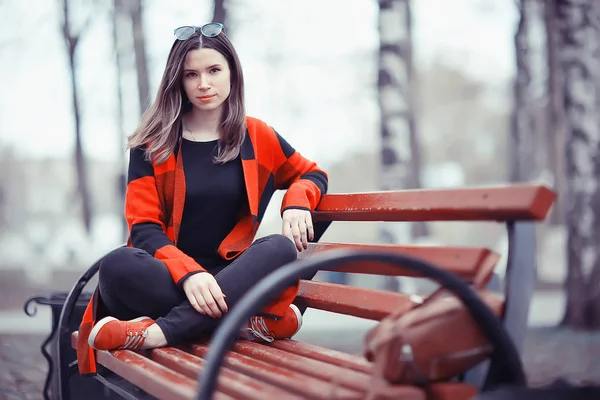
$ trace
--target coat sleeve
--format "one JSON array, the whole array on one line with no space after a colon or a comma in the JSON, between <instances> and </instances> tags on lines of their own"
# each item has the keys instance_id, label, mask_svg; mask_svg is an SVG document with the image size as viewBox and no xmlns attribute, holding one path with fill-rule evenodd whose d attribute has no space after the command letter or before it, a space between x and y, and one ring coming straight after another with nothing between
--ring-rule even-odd
<instances>
[{"instance_id":1,"label":"coat sleeve","mask_svg":"<svg viewBox=\"0 0 600 400\"><path fill-rule=\"evenodd\" d=\"M328 176L326 172L319 168L317 164L305 158L290 145L282 136L275 132L279 147L275 152L275 164L276 168L274 172L276 189L288 189L283 199L281 209L281 213L290 208L301 209L312 211L317 207L322 195L326 194L328 186Z\"/></svg>"},{"instance_id":2,"label":"coat sleeve","mask_svg":"<svg viewBox=\"0 0 600 400\"><path fill-rule=\"evenodd\" d=\"M130 155L125 205L125 214L130 234L130 244L134 247L142 249L163 262L167 267L175 283L179 285L190 275L199 272L205 271L194 259L188 256L176 247L166 234L165 217L161 208L152 164L145 158L145 152L141 147L130 150Z\"/></svg>"}]
</instances>

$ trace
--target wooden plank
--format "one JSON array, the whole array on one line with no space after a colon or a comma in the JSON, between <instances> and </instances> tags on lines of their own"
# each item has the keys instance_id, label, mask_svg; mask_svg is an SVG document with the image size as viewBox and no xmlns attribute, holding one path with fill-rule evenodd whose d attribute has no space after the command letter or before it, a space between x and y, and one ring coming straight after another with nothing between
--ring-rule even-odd
<instances>
[{"instance_id":1,"label":"wooden plank","mask_svg":"<svg viewBox=\"0 0 600 400\"><path fill-rule=\"evenodd\" d=\"M371 383L371 379L370 375L350 369L343 368L339 366L281 350L257 343L246 341L238 341L232 350L238 353L282 367L286 368L327 381L335 382L339 385L362 392L366 391Z\"/></svg>"},{"instance_id":2,"label":"wooden plank","mask_svg":"<svg viewBox=\"0 0 600 400\"><path fill-rule=\"evenodd\" d=\"M115 350L111 351L96 351L96 361L151 395L161 400L195 400L197 395L197 379L192 379L172 370L133 351L127 350ZM235 398L219 391L214 394L214 400L234 400ZM76 330L71 336L71 344L73 348L77 348L78 334Z\"/></svg>"},{"instance_id":3,"label":"wooden plank","mask_svg":"<svg viewBox=\"0 0 600 400\"><path fill-rule=\"evenodd\" d=\"M458 382L435 382L437 383L432 383L426 386L427 400L452 400L473 399L479 392L475 386Z\"/></svg>"},{"instance_id":4,"label":"wooden plank","mask_svg":"<svg viewBox=\"0 0 600 400\"><path fill-rule=\"evenodd\" d=\"M251 377L280 387L290 392L308 399L318 399L327 398L329 394L335 391L336 399L357 399L361 398L361 393L344 387L340 387L329 382L288 369L284 368L234 352L228 352L224 359L223 365ZM177 346L180 348L202 358L206 357L208 350L208 346L203 344L194 344L187 346Z\"/></svg>"},{"instance_id":5,"label":"wooden plank","mask_svg":"<svg viewBox=\"0 0 600 400\"><path fill-rule=\"evenodd\" d=\"M413 246L379 245L350 244L340 243L309 243L308 249L299 253L298 257L302 259L311 257L326 251L345 249L354 249L368 251L378 251L398 253L421 259L455 274L470 282L474 279L480 266L485 262L491 262L499 259L499 255L489 249L481 247L451 246ZM373 262L352 262L324 270L333 270L342 272L392 276L407 276L415 277L419 275L405 269L395 267L387 263ZM495 254L495 258L489 258Z\"/></svg>"},{"instance_id":6,"label":"wooden plank","mask_svg":"<svg viewBox=\"0 0 600 400\"><path fill-rule=\"evenodd\" d=\"M97 351L97 362L114 372L128 381L141 388L146 392L160 399L169 399L178 400L183 399L190 400L195 399L197 388L197 382L165 367L146 358L141 355L129 350L115 350L110 352L106 351Z\"/></svg>"},{"instance_id":7,"label":"wooden plank","mask_svg":"<svg viewBox=\"0 0 600 400\"><path fill-rule=\"evenodd\" d=\"M422 302L422 298L418 296L392 292L369 289L338 284L301 280L298 296L308 307L373 320L380 320L393 312L403 310L407 312Z\"/></svg>"},{"instance_id":8,"label":"wooden plank","mask_svg":"<svg viewBox=\"0 0 600 400\"><path fill-rule=\"evenodd\" d=\"M217 389L218 391L229 395L236 399L245 400L263 400L265 397L270 398L287 398L291 400L298 399L302 397L292 395L285 391L279 388L254 379L227 368L221 368L217 383ZM205 361L200 358L176 348L169 347L150 350L147 352L150 359L172 370L192 379L197 380L200 373L205 370Z\"/></svg>"},{"instance_id":9,"label":"wooden plank","mask_svg":"<svg viewBox=\"0 0 600 400\"><path fill-rule=\"evenodd\" d=\"M445 189L428 189L342 194L328 194L323 197L313 215L314 221L475 221L544 220L556 197L555 193L547 187L542 185L521 184L501 186Z\"/></svg>"},{"instance_id":10,"label":"wooden plank","mask_svg":"<svg viewBox=\"0 0 600 400\"><path fill-rule=\"evenodd\" d=\"M370 374L372 371L372 363L368 361L363 357L325 348L307 343L300 342L293 340L277 340L269 344L269 347L276 348L291 353L337 365L344 368L354 369L353 370Z\"/></svg>"},{"instance_id":11,"label":"wooden plank","mask_svg":"<svg viewBox=\"0 0 600 400\"><path fill-rule=\"evenodd\" d=\"M480 266L473 281L473 286L477 289L484 289L490 280L500 258L500 255L496 253L492 253L486 258Z\"/></svg>"}]
</instances>

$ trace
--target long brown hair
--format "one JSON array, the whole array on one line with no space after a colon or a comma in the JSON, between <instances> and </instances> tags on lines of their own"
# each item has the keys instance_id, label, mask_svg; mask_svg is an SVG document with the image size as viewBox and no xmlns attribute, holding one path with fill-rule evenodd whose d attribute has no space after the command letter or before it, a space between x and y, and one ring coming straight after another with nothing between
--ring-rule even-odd
<instances>
[{"instance_id":1,"label":"long brown hair","mask_svg":"<svg viewBox=\"0 0 600 400\"><path fill-rule=\"evenodd\" d=\"M174 151L181 134L181 118L182 114L191 110L192 106L188 99L181 82L184 60L189 51L204 48L213 49L222 54L227 61L231 74L231 91L223 105L224 109L222 114L221 131L218 154L214 161L223 163L235 159L239 154L246 130L244 98L244 86L242 68L236 51L224 32L214 37L205 37L198 29L188 40L175 40L168 57L166 65L155 100L144 114L140 124L133 134L128 138L128 149L146 145L146 156L152 162L159 164L167 160Z\"/></svg>"}]
</instances>

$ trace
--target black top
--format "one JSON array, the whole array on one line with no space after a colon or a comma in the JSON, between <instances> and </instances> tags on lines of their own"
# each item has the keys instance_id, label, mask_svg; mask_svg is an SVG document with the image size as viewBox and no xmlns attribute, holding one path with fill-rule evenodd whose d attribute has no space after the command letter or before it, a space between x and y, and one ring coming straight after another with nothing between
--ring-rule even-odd
<instances>
[{"instance_id":1,"label":"black top","mask_svg":"<svg viewBox=\"0 0 600 400\"><path fill-rule=\"evenodd\" d=\"M224 164L213 161L218 151L217 140L206 142L196 142L183 139L181 148L186 186L186 195L183 214L178 239L177 247L207 270L226 264L225 260L221 258L217 252L218 247L223 240L232 230L239 219L239 214L243 206L247 206L248 202L240 155L234 160Z\"/></svg>"}]
</instances>

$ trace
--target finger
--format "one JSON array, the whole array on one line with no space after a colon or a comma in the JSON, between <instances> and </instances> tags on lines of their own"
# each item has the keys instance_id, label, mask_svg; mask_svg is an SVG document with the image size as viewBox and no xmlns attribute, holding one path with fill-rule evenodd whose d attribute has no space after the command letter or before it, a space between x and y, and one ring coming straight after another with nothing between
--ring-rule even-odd
<instances>
[{"instance_id":1,"label":"finger","mask_svg":"<svg viewBox=\"0 0 600 400\"><path fill-rule=\"evenodd\" d=\"M293 237L291 235L291 226L290 222L286 219L284 219L282 223L282 235L287 237L289 238Z\"/></svg>"},{"instance_id":2,"label":"finger","mask_svg":"<svg viewBox=\"0 0 600 400\"><path fill-rule=\"evenodd\" d=\"M299 223L299 227L301 238L302 245L303 249L307 249L308 248L307 229L306 225L304 221L300 220Z\"/></svg>"},{"instance_id":3,"label":"finger","mask_svg":"<svg viewBox=\"0 0 600 400\"><path fill-rule=\"evenodd\" d=\"M214 298L210 291L211 290L207 287L202 290L202 295L206 303L207 308L210 310L209 316L210 315L214 318L219 318L223 315L221 311L217 305Z\"/></svg>"},{"instance_id":4,"label":"finger","mask_svg":"<svg viewBox=\"0 0 600 400\"><path fill-rule=\"evenodd\" d=\"M222 312L227 312L228 308L224 298L225 297L221 289L216 281L215 281L213 285L210 286L210 291L218 306Z\"/></svg>"},{"instance_id":5,"label":"finger","mask_svg":"<svg viewBox=\"0 0 600 400\"><path fill-rule=\"evenodd\" d=\"M194 309L201 314L205 315L205 313L202 309L196 298L193 293L186 293L188 300Z\"/></svg>"},{"instance_id":6,"label":"finger","mask_svg":"<svg viewBox=\"0 0 600 400\"><path fill-rule=\"evenodd\" d=\"M309 240L313 241L314 239L314 229L312 221L312 217L311 217L310 213L309 213L306 218L306 224L308 232L308 236Z\"/></svg>"},{"instance_id":7,"label":"finger","mask_svg":"<svg viewBox=\"0 0 600 400\"><path fill-rule=\"evenodd\" d=\"M202 309L202 313L205 315L212 317L213 317L212 312L208 306L205 299L204 298L201 293L202 292L198 292L197 296L197 300L200 308Z\"/></svg>"},{"instance_id":8,"label":"finger","mask_svg":"<svg viewBox=\"0 0 600 400\"><path fill-rule=\"evenodd\" d=\"M295 223L292 223L292 235L298 251L302 251L302 243L301 238L299 225L298 221L295 221Z\"/></svg>"},{"instance_id":9,"label":"finger","mask_svg":"<svg viewBox=\"0 0 600 400\"><path fill-rule=\"evenodd\" d=\"M198 303L198 307L200 308L200 312L201 314L211 316L211 312L209 307L207 306L206 301L202 295L202 289L198 287L193 291L193 295Z\"/></svg>"}]
</instances>

